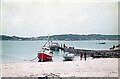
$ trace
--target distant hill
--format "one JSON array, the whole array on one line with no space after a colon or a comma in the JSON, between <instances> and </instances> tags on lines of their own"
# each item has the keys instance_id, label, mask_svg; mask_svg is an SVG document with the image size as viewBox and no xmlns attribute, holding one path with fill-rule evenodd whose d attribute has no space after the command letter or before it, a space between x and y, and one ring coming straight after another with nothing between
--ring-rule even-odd
<instances>
[{"instance_id":1,"label":"distant hill","mask_svg":"<svg viewBox=\"0 0 120 79\"><path fill-rule=\"evenodd\" d=\"M32 38L26 38L14 36L12 36L0 35L0 39L3 40L30 40Z\"/></svg>"},{"instance_id":2,"label":"distant hill","mask_svg":"<svg viewBox=\"0 0 120 79\"><path fill-rule=\"evenodd\" d=\"M50 40L60 40L71 41L84 40L120 40L120 35L107 35L95 34L85 35L71 34L63 34L61 35L55 35L49 36ZM47 40L48 38L48 36L44 36L34 37L29 38L31 37L22 37L12 36L0 35L0 40L17 40L22 41L29 40L33 41L38 40Z\"/></svg>"},{"instance_id":3,"label":"distant hill","mask_svg":"<svg viewBox=\"0 0 120 79\"><path fill-rule=\"evenodd\" d=\"M120 35L104 35L96 34L84 35L70 34L65 34L63 35L56 35L50 36L50 39L53 40L120 40Z\"/></svg>"}]
</instances>

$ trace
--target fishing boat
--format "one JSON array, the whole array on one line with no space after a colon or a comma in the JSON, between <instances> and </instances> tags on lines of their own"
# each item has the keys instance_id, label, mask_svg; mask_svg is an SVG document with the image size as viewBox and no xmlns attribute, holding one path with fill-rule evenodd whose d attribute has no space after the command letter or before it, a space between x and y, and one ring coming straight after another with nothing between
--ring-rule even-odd
<instances>
[{"instance_id":1,"label":"fishing boat","mask_svg":"<svg viewBox=\"0 0 120 79\"><path fill-rule=\"evenodd\" d=\"M53 53L50 49L49 36L48 34L48 40L39 52L37 57L39 58L39 62L52 60L53 54Z\"/></svg>"},{"instance_id":2,"label":"fishing boat","mask_svg":"<svg viewBox=\"0 0 120 79\"><path fill-rule=\"evenodd\" d=\"M70 53L65 53L63 56L64 60L67 61L72 61L74 59L75 55Z\"/></svg>"},{"instance_id":3,"label":"fishing boat","mask_svg":"<svg viewBox=\"0 0 120 79\"><path fill-rule=\"evenodd\" d=\"M52 60L53 53L50 49L49 47L43 47L41 51L40 50L38 54L39 62Z\"/></svg>"},{"instance_id":4,"label":"fishing boat","mask_svg":"<svg viewBox=\"0 0 120 79\"><path fill-rule=\"evenodd\" d=\"M51 50L55 51L59 51L60 47L60 45L56 42L52 42L50 48Z\"/></svg>"}]
</instances>

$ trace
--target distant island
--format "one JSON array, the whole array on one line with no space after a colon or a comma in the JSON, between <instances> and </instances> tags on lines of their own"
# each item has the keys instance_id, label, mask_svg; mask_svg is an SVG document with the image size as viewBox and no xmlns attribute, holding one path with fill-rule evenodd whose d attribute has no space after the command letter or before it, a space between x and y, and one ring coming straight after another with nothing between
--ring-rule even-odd
<instances>
[{"instance_id":1,"label":"distant island","mask_svg":"<svg viewBox=\"0 0 120 79\"><path fill-rule=\"evenodd\" d=\"M73 34L62 34L60 35L53 35L49 36L50 40L52 41L56 40L67 41L72 41L87 40L120 40L120 35L108 35L94 34L85 35ZM15 41L13 40L17 41L15 40L20 41L32 41L43 40L47 40L48 38L48 36L44 36L34 37L22 37L14 36L0 35L0 40L8 40Z\"/></svg>"}]
</instances>

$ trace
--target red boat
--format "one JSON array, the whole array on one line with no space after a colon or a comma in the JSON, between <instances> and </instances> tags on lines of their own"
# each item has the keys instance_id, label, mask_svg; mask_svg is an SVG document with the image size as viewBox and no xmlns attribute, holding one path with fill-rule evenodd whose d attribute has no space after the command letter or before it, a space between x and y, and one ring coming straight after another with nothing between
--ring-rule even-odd
<instances>
[{"instance_id":1,"label":"red boat","mask_svg":"<svg viewBox=\"0 0 120 79\"><path fill-rule=\"evenodd\" d=\"M43 47L41 51L40 50L38 54L39 62L40 62L52 60L53 53L50 49L49 47Z\"/></svg>"}]
</instances>

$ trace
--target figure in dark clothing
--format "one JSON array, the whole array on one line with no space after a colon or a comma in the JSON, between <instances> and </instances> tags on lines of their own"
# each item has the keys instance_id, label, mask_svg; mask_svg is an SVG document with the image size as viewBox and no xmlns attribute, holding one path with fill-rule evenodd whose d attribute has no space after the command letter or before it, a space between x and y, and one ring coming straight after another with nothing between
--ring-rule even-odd
<instances>
[{"instance_id":1,"label":"figure in dark clothing","mask_svg":"<svg viewBox=\"0 0 120 79\"><path fill-rule=\"evenodd\" d=\"M84 54L85 62L86 60L86 51Z\"/></svg>"},{"instance_id":2,"label":"figure in dark clothing","mask_svg":"<svg viewBox=\"0 0 120 79\"><path fill-rule=\"evenodd\" d=\"M81 51L80 56L80 60L82 60L83 54Z\"/></svg>"},{"instance_id":3,"label":"figure in dark clothing","mask_svg":"<svg viewBox=\"0 0 120 79\"><path fill-rule=\"evenodd\" d=\"M113 45L110 49L113 50L111 49L115 49L115 45Z\"/></svg>"},{"instance_id":4,"label":"figure in dark clothing","mask_svg":"<svg viewBox=\"0 0 120 79\"><path fill-rule=\"evenodd\" d=\"M115 45L113 45L113 49L115 49Z\"/></svg>"},{"instance_id":5,"label":"figure in dark clothing","mask_svg":"<svg viewBox=\"0 0 120 79\"><path fill-rule=\"evenodd\" d=\"M64 49L66 47L64 43L63 45Z\"/></svg>"},{"instance_id":6,"label":"figure in dark clothing","mask_svg":"<svg viewBox=\"0 0 120 79\"><path fill-rule=\"evenodd\" d=\"M61 43L61 47L62 49L62 45Z\"/></svg>"}]
</instances>

